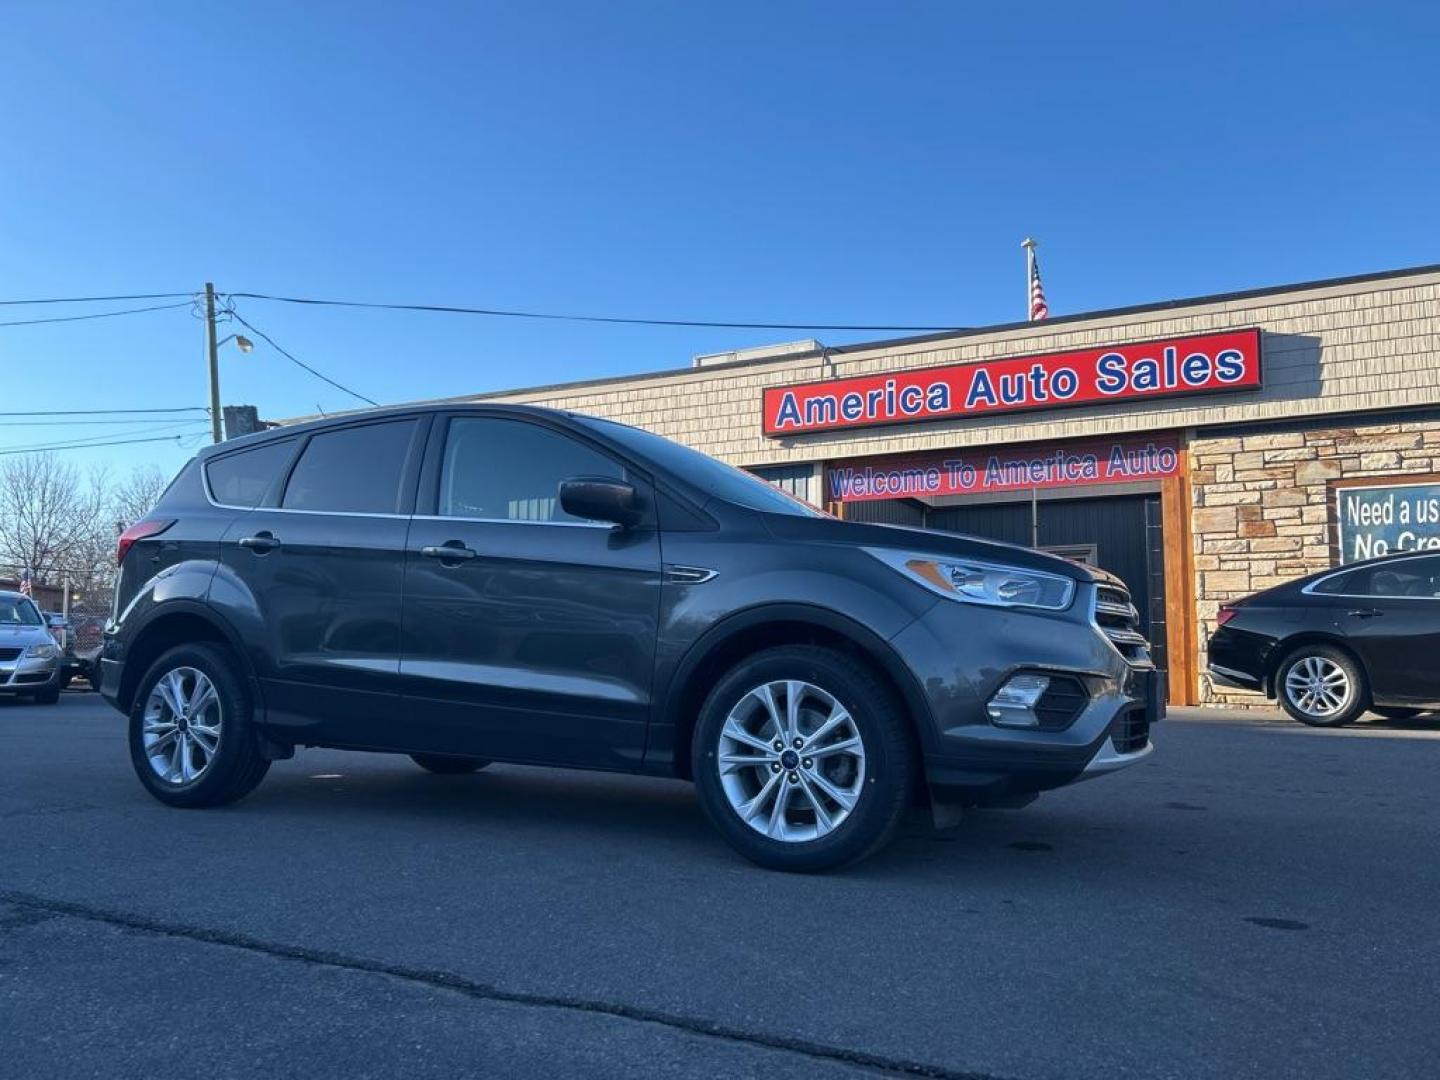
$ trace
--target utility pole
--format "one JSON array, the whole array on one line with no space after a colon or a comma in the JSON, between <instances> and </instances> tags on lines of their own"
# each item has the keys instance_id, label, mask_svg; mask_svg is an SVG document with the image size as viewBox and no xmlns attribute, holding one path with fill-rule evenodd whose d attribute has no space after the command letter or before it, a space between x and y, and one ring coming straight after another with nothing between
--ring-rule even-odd
<instances>
[{"instance_id":1,"label":"utility pole","mask_svg":"<svg viewBox=\"0 0 1440 1080\"><path fill-rule=\"evenodd\" d=\"M220 401L218 349L215 308L215 292L213 283L207 282L205 286L206 306L206 327L209 373L210 413L212 424L212 438L214 443L222 442L222 417Z\"/></svg>"}]
</instances>

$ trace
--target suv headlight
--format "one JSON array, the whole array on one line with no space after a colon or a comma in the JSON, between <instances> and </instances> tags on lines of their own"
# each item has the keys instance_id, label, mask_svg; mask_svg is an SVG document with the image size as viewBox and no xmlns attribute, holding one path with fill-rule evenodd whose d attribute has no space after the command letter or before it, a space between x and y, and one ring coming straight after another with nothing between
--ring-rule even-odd
<instances>
[{"instance_id":1,"label":"suv headlight","mask_svg":"<svg viewBox=\"0 0 1440 1080\"><path fill-rule=\"evenodd\" d=\"M1039 571L969 559L865 547L866 552L934 592L958 601L991 606L1032 608L1058 611L1068 607L1074 595L1075 585L1072 579Z\"/></svg>"},{"instance_id":2,"label":"suv headlight","mask_svg":"<svg viewBox=\"0 0 1440 1080\"><path fill-rule=\"evenodd\" d=\"M35 644L26 648L24 656L31 659L54 658L60 656L60 650L56 644Z\"/></svg>"}]
</instances>

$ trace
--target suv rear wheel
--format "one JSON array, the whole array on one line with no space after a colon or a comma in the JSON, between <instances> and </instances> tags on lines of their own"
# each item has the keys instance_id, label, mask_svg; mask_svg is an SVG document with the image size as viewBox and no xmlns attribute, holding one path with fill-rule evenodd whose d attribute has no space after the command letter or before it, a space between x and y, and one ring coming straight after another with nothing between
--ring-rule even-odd
<instances>
[{"instance_id":1,"label":"suv rear wheel","mask_svg":"<svg viewBox=\"0 0 1440 1080\"><path fill-rule=\"evenodd\" d=\"M1350 723L1366 710L1369 704L1369 690L1365 674L1353 657L1337 647L1317 643L1298 647L1282 661L1276 677L1276 686L1282 707L1294 718L1310 726L1337 727Z\"/></svg>"},{"instance_id":2,"label":"suv rear wheel","mask_svg":"<svg viewBox=\"0 0 1440 1080\"><path fill-rule=\"evenodd\" d=\"M148 791L166 805L189 808L217 806L237 800L256 788L271 764L261 753L255 737L250 699L232 653L209 643L174 647L157 659L142 680L130 712L129 739L133 768Z\"/></svg>"},{"instance_id":3,"label":"suv rear wheel","mask_svg":"<svg viewBox=\"0 0 1440 1080\"><path fill-rule=\"evenodd\" d=\"M693 742L693 772L706 816L736 850L761 866L788 871L821 871L866 857L889 841L909 801L916 762L903 710L890 691L867 667L836 651L812 646L783 646L763 651L741 662L720 680L702 707Z\"/></svg>"}]
</instances>

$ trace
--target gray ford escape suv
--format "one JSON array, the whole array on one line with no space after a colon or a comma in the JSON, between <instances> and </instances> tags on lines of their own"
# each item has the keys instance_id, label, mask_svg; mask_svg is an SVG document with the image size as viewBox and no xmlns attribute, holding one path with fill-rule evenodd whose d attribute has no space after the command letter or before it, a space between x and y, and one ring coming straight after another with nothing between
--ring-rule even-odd
<instances>
[{"instance_id":1,"label":"gray ford escape suv","mask_svg":"<svg viewBox=\"0 0 1440 1080\"><path fill-rule=\"evenodd\" d=\"M130 754L140 780L161 802L187 808L238 800L299 745L401 752L432 773L469 773L495 760L692 778L707 816L735 849L764 866L819 871L866 856L888 840L907 804L925 802L945 821L966 805L1022 806L1040 792L1143 759L1163 693L1124 586L1103 572L1027 549L945 534L837 521L741 471L644 431L595 418L531 407L478 405L393 408L273 430L205 449L182 470L150 514L121 537L115 606L101 656L102 694L129 717Z\"/></svg>"}]
</instances>

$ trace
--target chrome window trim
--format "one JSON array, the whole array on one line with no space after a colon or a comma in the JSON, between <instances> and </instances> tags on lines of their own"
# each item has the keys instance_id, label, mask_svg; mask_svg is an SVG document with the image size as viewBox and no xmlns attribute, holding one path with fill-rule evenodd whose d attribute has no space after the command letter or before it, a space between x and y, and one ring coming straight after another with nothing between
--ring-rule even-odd
<instances>
[{"instance_id":1,"label":"chrome window trim","mask_svg":"<svg viewBox=\"0 0 1440 1080\"><path fill-rule=\"evenodd\" d=\"M212 507L246 513L272 513L431 521L454 521L467 523L570 527L612 529L614 525L603 522L575 521L539 521L520 519L463 517L457 516L326 510L256 506L242 506L220 503L213 496L206 476L203 485L206 498Z\"/></svg>"},{"instance_id":2,"label":"chrome window trim","mask_svg":"<svg viewBox=\"0 0 1440 1080\"><path fill-rule=\"evenodd\" d=\"M254 512L265 513L299 514L391 519L408 519L414 515L380 512L366 512L331 510L317 510L294 508L255 506L240 506L218 502L214 497L207 477L202 468L203 485L205 496L212 507L246 513Z\"/></svg>"},{"instance_id":3,"label":"chrome window trim","mask_svg":"<svg viewBox=\"0 0 1440 1080\"><path fill-rule=\"evenodd\" d=\"M448 515L418 515L412 515L415 520L434 521L451 521L472 523L535 526L551 526L575 528L612 529L618 527L610 523L594 521L541 521L526 519L492 518L471 517Z\"/></svg>"},{"instance_id":4,"label":"chrome window trim","mask_svg":"<svg viewBox=\"0 0 1440 1080\"><path fill-rule=\"evenodd\" d=\"M1440 597L1395 596L1379 594L1338 593L1323 593L1315 591L1317 587L1327 581L1344 574L1353 572L1358 568L1352 565L1337 568L1302 587L1300 591L1305 595L1351 599L1437 601ZM1431 558L1440 559L1440 550L1398 555L1386 559L1383 564L1372 564L1371 568L1423 558Z\"/></svg>"}]
</instances>

